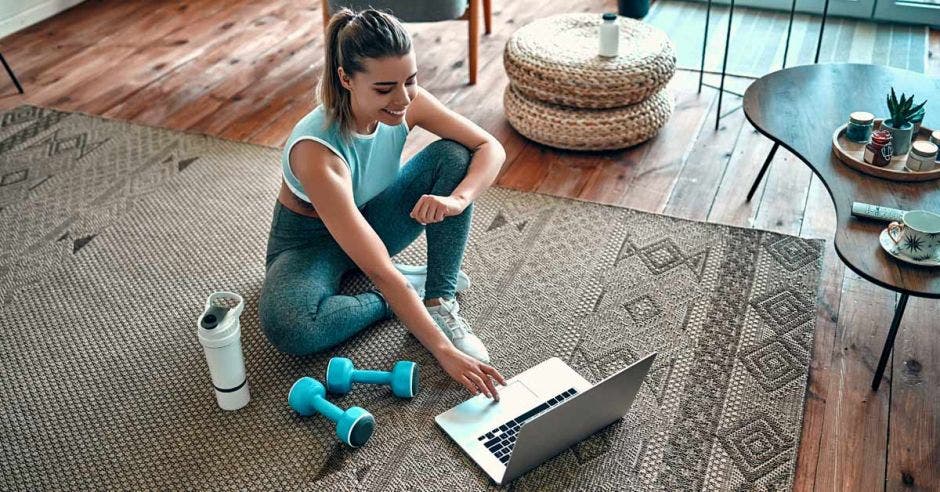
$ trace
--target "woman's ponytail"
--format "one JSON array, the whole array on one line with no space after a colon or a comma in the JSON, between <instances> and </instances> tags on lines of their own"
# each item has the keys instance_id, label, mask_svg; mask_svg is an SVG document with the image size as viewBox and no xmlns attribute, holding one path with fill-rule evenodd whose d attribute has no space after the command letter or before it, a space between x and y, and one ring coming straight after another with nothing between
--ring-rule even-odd
<instances>
[{"instance_id":1,"label":"woman's ponytail","mask_svg":"<svg viewBox=\"0 0 940 492\"><path fill-rule=\"evenodd\" d=\"M365 59L407 55L411 50L411 37L398 20L390 14L371 9L356 13L346 7L337 11L331 18L326 30L324 70L318 85L317 92L319 103L323 105L327 114L327 124L337 122L341 135L347 139L353 132L355 123L352 113L350 94L341 84L338 68L342 67L347 76L352 77L354 74L365 70Z\"/></svg>"}]
</instances>

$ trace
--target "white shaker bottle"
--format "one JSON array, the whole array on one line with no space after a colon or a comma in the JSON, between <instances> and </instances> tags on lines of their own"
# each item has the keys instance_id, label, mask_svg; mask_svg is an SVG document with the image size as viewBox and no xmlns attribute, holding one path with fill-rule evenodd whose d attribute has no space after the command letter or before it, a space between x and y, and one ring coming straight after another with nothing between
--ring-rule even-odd
<instances>
[{"instance_id":1,"label":"white shaker bottle","mask_svg":"<svg viewBox=\"0 0 940 492\"><path fill-rule=\"evenodd\" d=\"M605 13L602 18L604 22L600 25L599 32L599 55L603 57L614 57L618 56L619 50L619 25L617 21L617 15L613 13Z\"/></svg>"},{"instance_id":2,"label":"white shaker bottle","mask_svg":"<svg viewBox=\"0 0 940 492\"><path fill-rule=\"evenodd\" d=\"M238 294L223 291L211 294L206 301L206 308L197 322L198 338L204 349L218 404L224 410L236 410L245 406L249 401L250 397L240 339L240 315L244 307L243 298Z\"/></svg>"}]
</instances>

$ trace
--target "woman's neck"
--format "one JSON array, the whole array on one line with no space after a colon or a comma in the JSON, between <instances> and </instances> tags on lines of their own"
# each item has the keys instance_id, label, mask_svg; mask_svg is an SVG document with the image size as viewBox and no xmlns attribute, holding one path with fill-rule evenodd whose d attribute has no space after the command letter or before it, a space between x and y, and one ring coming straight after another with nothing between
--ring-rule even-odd
<instances>
[{"instance_id":1,"label":"woman's neck","mask_svg":"<svg viewBox=\"0 0 940 492\"><path fill-rule=\"evenodd\" d=\"M360 134L367 135L371 134L376 129L378 122L377 120L363 121L355 115L355 111L353 111L353 116L355 131Z\"/></svg>"}]
</instances>

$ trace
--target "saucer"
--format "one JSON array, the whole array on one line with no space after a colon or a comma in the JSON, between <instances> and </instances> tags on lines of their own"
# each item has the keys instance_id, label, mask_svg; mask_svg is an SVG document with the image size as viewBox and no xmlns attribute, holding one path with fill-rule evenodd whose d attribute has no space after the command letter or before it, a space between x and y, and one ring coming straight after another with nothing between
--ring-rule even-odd
<instances>
[{"instance_id":1,"label":"saucer","mask_svg":"<svg viewBox=\"0 0 940 492\"><path fill-rule=\"evenodd\" d=\"M894 242L889 235L887 229L884 229L879 236L879 241L881 246L888 254L897 259L912 264L923 266L940 266L940 258L936 257L929 259L925 259L921 260L912 258L900 252L899 248Z\"/></svg>"}]
</instances>

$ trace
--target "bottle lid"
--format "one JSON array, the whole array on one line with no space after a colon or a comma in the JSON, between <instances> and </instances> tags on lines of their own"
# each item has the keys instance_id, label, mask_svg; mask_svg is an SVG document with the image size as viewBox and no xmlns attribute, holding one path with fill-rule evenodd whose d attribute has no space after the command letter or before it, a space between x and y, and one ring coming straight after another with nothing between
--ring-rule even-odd
<instances>
[{"instance_id":1,"label":"bottle lid","mask_svg":"<svg viewBox=\"0 0 940 492\"><path fill-rule=\"evenodd\" d=\"M602 17L604 21L612 21L617 19L617 15L613 13L604 13Z\"/></svg>"},{"instance_id":2,"label":"bottle lid","mask_svg":"<svg viewBox=\"0 0 940 492\"><path fill-rule=\"evenodd\" d=\"M932 142L920 140L912 143L911 150L912 152L925 157L932 156L938 153L938 146Z\"/></svg>"},{"instance_id":3,"label":"bottle lid","mask_svg":"<svg viewBox=\"0 0 940 492\"><path fill-rule=\"evenodd\" d=\"M872 113L863 111L858 111L850 113L850 121L857 124L866 125L873 122L874 116Z\"/></svg>"},{"instance_id":4,"label":"bottle lid","mask_svg":"<svg viewBox=\"0 0 940 492\"><path fill-rule=\"evenodd\" d=\"M891 133L887 130L881 129L873 132L871 137L872 141L877 141L883 144L891 141L892 137Z\"/></svg>"}]
</instances>

